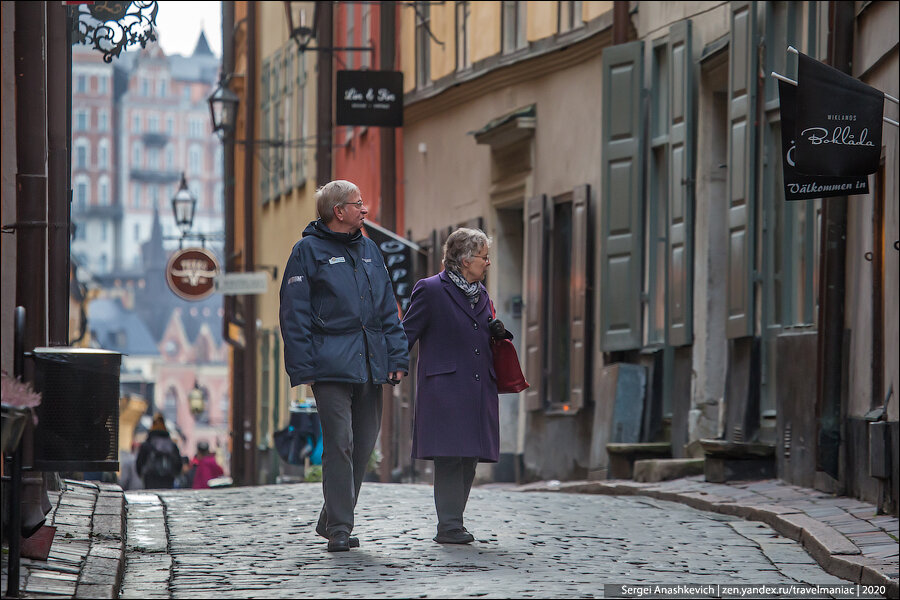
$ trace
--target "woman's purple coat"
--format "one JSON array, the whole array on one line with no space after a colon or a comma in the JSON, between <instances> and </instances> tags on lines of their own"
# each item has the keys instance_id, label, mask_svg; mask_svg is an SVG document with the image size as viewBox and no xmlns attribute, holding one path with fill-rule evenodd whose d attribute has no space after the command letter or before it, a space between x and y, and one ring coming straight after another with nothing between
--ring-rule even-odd
<instances>
[{"instance_id":1,"label":"woman's purple coat","mask_svg":"<svg viewBox=\"0 0 900 600\"><path fill-rule=\"evenodd\" d=\"M468 299L443 272L419 281L413 291L410 305L403 321L410 348L418 341L417 395L412 450L412 458L423 459L445 456L477 457L482 462L497 462L499 455L499 417L497 384L493 366L488 323L491 318L490 301L486 290L482 284L479 301L473 310Z\"/></svg>"}]
</instances>

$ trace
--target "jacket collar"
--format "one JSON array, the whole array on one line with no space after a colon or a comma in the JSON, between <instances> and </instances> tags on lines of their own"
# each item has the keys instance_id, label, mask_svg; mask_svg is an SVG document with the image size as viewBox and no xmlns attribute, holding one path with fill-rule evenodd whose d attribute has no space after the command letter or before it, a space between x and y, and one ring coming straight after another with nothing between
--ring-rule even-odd
<instances>
[{"instance_id":1,"label":"jacket collar","mask_svg":"<svg viewBox=\"0 0 900 600\"><path fill-rule=\"evenodd\" d=\"M479 282L480 290L479 299L474 308L474 310L466 298L460 291L446 273L443 269L439 274L439 279L442 281L444 289L457 304L464 310L466 314L472 314L476 315L482 312L488 304L487 291L484 285Z\"/></svg>"}]
</instances>

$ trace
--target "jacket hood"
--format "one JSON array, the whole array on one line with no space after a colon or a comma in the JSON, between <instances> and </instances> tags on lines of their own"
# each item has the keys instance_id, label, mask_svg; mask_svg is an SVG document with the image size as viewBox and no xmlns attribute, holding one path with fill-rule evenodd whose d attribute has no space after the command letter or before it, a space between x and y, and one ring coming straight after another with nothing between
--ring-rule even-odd
<instances>
[{"instance_id":1,"label":"jacket hood","mask_svg":"<svg viewBox=\"0 0 900 600\"><path fill-rule=\"evenodd\" d=\"M360 230L353 233L341 233L332 231L321 219L310 222L303 232L303 236L313 236L322 239L335 241L347 245L360 241L363 237Z\"/></svg>"}]
</instances>

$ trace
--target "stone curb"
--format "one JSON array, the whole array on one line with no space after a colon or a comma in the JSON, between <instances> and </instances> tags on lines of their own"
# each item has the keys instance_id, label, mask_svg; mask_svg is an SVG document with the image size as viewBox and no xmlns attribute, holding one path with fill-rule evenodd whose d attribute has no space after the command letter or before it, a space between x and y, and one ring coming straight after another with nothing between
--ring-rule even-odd
<instances>
[{"instance_id":1,"label":"stone curb","mask_svg":"<svg viewBox=\"0 0 900 600\"><path fill-rule=\"evenodd\" d=\"M549 492L615 495L641 495L688 505L695 509L740 517L747 520L764 522L783 536L799 542L811 557L828 573L864 585L884 586L887 590L886 597L895 599L900 593L900 583L882 571L883 561L863 556L858 547L836 529L803 513L800 509L772 504L745 504L735 500L700 491L668 491L657 488L654 484L625 481L614 482L594 481L576 481L572 482L540 482L523 485L511 490L521 492Z\"/></svg>"},{"instance_id":2,"label":"stone curb","mask_svg":"<svg viewBox=\"0 0 900 600\"><path fill-rule=\"evenodd\" d=\"M88 598L117 599L124 571L125 544L125 526L124 493L118 485L91 481L90 485L95 485L98 492L91 516L90 547L81 569L74 598ZM85 485L84 483L66 480L65 484L76 484Z\"/></svg>"}]
</instances>

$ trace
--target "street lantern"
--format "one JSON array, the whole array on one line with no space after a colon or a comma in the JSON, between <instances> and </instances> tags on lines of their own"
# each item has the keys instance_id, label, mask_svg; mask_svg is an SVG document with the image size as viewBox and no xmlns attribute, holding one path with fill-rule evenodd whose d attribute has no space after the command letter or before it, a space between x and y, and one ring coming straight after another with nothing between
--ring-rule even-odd
<instances>
[{"instance_id":1,"label":"street lantern","mask_svg":"<svg viewBox=\"0 0 900 600\"><path fill-rule=\"evenodd\" d=\"M197 200L188 189L184 173L182 173L180 186L178 190L171 200L173 213L176 224L182 232L182 237L185 237L192 227L193 223Z\"/></svg>"},{"instance_id":2,"label":"street lantern","mask_svg":"<svg viewBox=\"0 0 900 600\"><path fill-rule=\"evenodd\" d=\"M196 417L202 414L206 410L204 393L200 388L198 383L195 379L195 384L193 388L188 394L189 408L192 414Z\"/></svg>"},{"instance_id":3,"label":"street lantern","mask_svg":"<svg viewBox=\"0 0 900 600\"><path fill-rule=\"evenodd\" d=\"M213 130L222 138L227 138L234 132L237 112L237 107L239 103L239 98L228 86L229 76L223 76L220 80L218 86L208 98Z\"/></svg>"}]
</instances>

